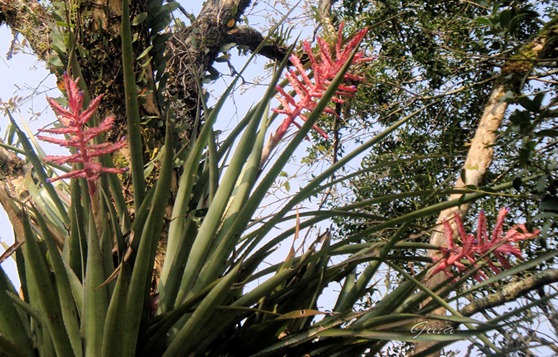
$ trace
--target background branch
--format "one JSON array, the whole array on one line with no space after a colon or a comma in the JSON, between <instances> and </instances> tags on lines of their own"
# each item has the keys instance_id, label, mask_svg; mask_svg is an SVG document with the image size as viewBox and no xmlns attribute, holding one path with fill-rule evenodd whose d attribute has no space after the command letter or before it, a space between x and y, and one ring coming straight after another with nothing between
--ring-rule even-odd
<instances>
[{"instance_id":1,"label":"background branch","mask_svg":"<svg viewBox=\"0 0 558 357\"><path fill-rule=\"evenodd\" d=\"M546 285L558 282L558 269L549 269L547 270L538 272L528 277L523 278L519 281L505 285L501 290L482 299L476 299L470 304L459 311L465 316L470 316L476 313L486 310L486 309L499 306L516 299L534 290Z\"/></svg>"},{"instance_id":2,"label":"background branch","mask_svg":"<svg viewBox=\"0 0 558 357\"><path fill-rule=\"evenodd\" d=\"M227 40L230 43L234 42L238 45L242 45L248 47L251 52L255 51L260 44L264 41L264 36L259 31L247 26L240 26L228 33ZM286 47L273 44L269 44L262 47L258 53L263 56L273 60L283 60L287 51Z\"/></svg>"},{"instance_id":3,"label":"background branch","mask_svg":"<svg viewBox=\"0 0 558 357\"><path fill-rule=\"evenodd\" d=\"M39 58L48 63L51 53L51 49L50 28L54 20L36 0L0 0L0 25L7 24L13 31L21 33L28 41L33 51Z\"/></svg>"}]
</instances>

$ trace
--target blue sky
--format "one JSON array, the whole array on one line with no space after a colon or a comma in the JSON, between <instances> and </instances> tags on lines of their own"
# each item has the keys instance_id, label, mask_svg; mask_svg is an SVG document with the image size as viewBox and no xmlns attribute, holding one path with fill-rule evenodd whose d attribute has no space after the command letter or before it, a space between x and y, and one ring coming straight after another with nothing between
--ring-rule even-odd
<instances>
[{"instance_id":1,"label":"blue sky","mask_svg":"<svg viewBox=\"0 0 558 357\"><path fill-rule=\"evenodd\" d=\"M28 122L33 130L43 125L46 120L54 120L51 112L44 112L40 123L37 119L37 113L42 113L47 108L46 95L56 95L57 90L53 76L49 76L44 64L38 61L34 55L18 52L14 53L12 58L8 60L7 55L12 43L13 35L7 27L3 26L0 30L0 70L2 81L0 88L0 106L16 97L20 97L18 108L13 114L16 119L23 118ZM0 242L9 246L14 242L13 230L4 210L0 208ZM7 274L16 282L16 276L15 264L11 258L1 264ZM6 129L8 125L8 119L0 115L0 138L4 139ZM17 38L22 39L21 35Z\"/></svg>"}]
</instances>

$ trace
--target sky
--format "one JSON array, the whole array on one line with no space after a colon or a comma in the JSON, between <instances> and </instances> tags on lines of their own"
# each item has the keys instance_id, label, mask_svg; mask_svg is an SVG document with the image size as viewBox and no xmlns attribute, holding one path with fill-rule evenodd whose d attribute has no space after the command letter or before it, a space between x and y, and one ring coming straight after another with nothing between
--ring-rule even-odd
<instances>
[{"instance_id":1,"label":"sky","mask_svg":"<svg viewBox=\"0 0 558 357\"><path fill-rule=\"evenodd\" d=\"M53 76L50 76L43 63L37 61L34 55L18 51L9 59L8 53L12 43L13 35L7 27L3 26L0 29L0 73L2 80L0 87L0 108L12 100L18 99L18 110L13 112L14 118L26 120L33 131L44 125L44 121L53 121L53 116L51 112L44 110L47 108L46 95L56 96L58 91ZM0 244L9 246L14 243L14 234L10 223L4 210L0 208ZM15 264L11 258L2 263L2 267L18 286ZM0 138L4 140L8 121L7 117L0 115ZM42 113L40 122L37 118L38 113Z\"/></svg>"}]
</instances>

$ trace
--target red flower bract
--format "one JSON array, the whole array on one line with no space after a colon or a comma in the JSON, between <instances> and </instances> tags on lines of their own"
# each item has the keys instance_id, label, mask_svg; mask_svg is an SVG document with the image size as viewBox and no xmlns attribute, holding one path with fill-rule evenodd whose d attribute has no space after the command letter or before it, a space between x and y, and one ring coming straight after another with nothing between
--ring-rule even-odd
<instances>
[{"instance_id":1,"label":"red flower bract","mask_svg":"<svg viewBox=\"0 0 558 357\"><path fill-rule=\"evenodd\" d=\"M44 160L59 164L82 164L82 168L71 171L67 173L51 179L51 181L68 178L86 178L90 195L93 196L95 189L95 183L103 172L117 174L123 172L127 169L108 168L93 160L97 157L112 153L126 146L126 142L124 138L115 143L90 144L89 141L101 134L111 129L114 123L114 117L107 117L96 127L87 128L87 124L100 105L102 95L92 100L88 108L82 111L83 101L83 94L79 89L77 83L79 79L73 80L65 73L63 77L68 99L68 110L51 98L47 99L62 126L58 128L44 129L38 131L45 133L66 135L68 139L59 139L41 135L37 136L40 140L75 149L75 154L64 156L47 156Z\"/></svg>"},{"instance_id":2,"label":"red flower bract","mask_svg":"<svg viewBox=\"0 0 558 357\"><path fill-rule=\"evenodd\" d=\"M514 243L518 241L537 237L540 231L535 229L533 232L528 232L525 225L517 225L504 234L503 228L505 217L509 210L506 208L502 208L499 213L492 235L489 240L488 236L486 218L483 210L479 214L478 226L476 238L473 234L467 234L464 227L458 212L454 212L454 220L457 227L458 236L461 240L461 247L454 242L452 227L446 219L443 223L447 242L447 247L441 247L444 258L438 259L436 268L432 271L431 276L443 270L446 274L451 275L449 270L452 266L461 271L467 270L467 266L463 262L468 263L474 267L479 260L486 260L488 267L495 273L500 273L501 269L489 258L492 254L502 267L506 269L512 268L508 258L510 254L523 261L523 256L520 250ZM480 269L475 276L475 279L481 281L487 277Z\"/></svg>"},{"instance_id":3,"label":"red flower bract","mask_svg":"<svg viewBox=\"0 0 558 357\"><path fill-rule=\"evenodd\" d=\"M290 60L294 68L287 73L286 77L295 93L296 98L281 87L276 88L279 93L277 97L282 107L273 109L277 113L287 115L277 130L271 137L264 150L262 164L271 151L285 135L289 127L293 124L298 127L302 126L294 121L299 118L306 122L305 111L313 111L332 81L344 66L360 43L368 29L359 31L342 46L343 40L343 24L340 25L334 53L330 50L330 46L323 38L318 38L318 56L315 55L309 42L303 41L303 48L308 57L311 64L312 78L308 75L300 58L295 54L290 55ZM335 95L331 101L335 103L344 103L344 98L353 96L357 90L355 85L342 84L338 87ZM373 58L366 58L362 52L358 52L353 57L352 64L370 61ZM364 78L346 72L344 76L345 81L362 82ZM328 135L318 126L314 124L313 128L323 137L327 139ZM329 114L338 115L332 108L327 108L323 111Z\"/></svg>"}]
</instances>

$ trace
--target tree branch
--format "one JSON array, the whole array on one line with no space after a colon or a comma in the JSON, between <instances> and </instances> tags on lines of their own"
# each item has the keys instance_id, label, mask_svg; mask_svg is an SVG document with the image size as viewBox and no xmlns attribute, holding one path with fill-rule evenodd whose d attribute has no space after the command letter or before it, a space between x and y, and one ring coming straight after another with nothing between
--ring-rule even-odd
<instances>
[{"instance_id":1,"label":"tree branch","mask_svg":"<svg viewBox=\"0 0 558 357\"><path fill-rule=\"evenodd\" d=\"M526 294L531 291L543 286L557 282L558 282L558 269L547 269L549 270L542 271L516 282L505 285L501 290L482 299L475 300L470 304L461 309L459 312L465 316L470 316L474 314L485 310L489 308L496 307L502 305Z\"/></svg>"},{"instance_id":2,"label":"tree branch","mask_svg":"<svg viewBox=\"0 0 558 357\"><path fill-rule=\"evenodd\" d=\"M263 35L259 31L247 26L240 26L229 32L227 36L227 42L248 47L250 51L254 52L265 39ZM287 48L286 47L273 44L269 44L263 46L258 53L259 54L273 60L283 60L287 52Z\"/></svg>"},{"instance_id":3,"label":"tree branch","mask_svg":"<svg viewBox=\"0 0 558 357\"><path fill-rule=\"evenodd\" d=\"M168 43L168 48L172 55L167 67L172 69L173 74L169 80L167 88L170 96L175 96L179 100L174 100L172 105L177 118L183 118L180 126L187 128L192 128L200 109L199 100L204 97L202 93L198 93L198 84L214 62L223 45L232 42L230 36L239 29L235 26L250 3L250 0L207 0L192 25L176 32ZM250 38L257 38L253 33Z\"/></svg>"},{"instance_id":4,"label":"tree branch","mask_svg":"<svg viewBox=\"0 0 558 357\"><path fill-rule=\"evenodd\" d=\"M26 165L25 161L4 146L0 146L0 204L4 209L15 232L15 238L20 241L24 236L24 231L22 217L22 208L18 202L25 204L30 196L27 186L26 178L30 173L30 167ZM62 236L57 232L49 228L54 239L58 247L62 249L64 241ZM38 221L33 213L29 214L31 220L31 224L35 227L39 227Z\"/></svg>"},{"instance_id":5,"label":"tree branch","mask_svg":"<svg viewBox=\"0 0 558 357\"><path fill-rule=\"evenodd\" d=\"M12 30L20 33L26 38L35 54L41 59L48 63L51 52L50 25L55 21L36 0L0 0L0 25L6 23Z\"/></svg>"},{"instance_id":6,"label":"tree branch","mask_svg":"<svg viewBox=\"0 0 558 357\"><path fill-rule=\"evenodd\" d=\"M335 36L338 26L337 19L334 15L332 11L332 7L338 0L320 0L317 9L319 17L318 21L319 21L327 37Z\"/></svg>"},{"instance_id":7,"label":"tree branch","mask_svg":"<svg viewBox=\"0 0 558 357\"><path fill-rule=\"evenodd\" d=\"M502 81L496 84L487 102L482 116L470 145L466 160L463 166L462 173L454 185L455 189L460 189L470 185L479 186L484 178L493 160L494 154L493 146L496 141L496 133L502 122L509 104L503 100L507 89L514 84ZM533 68L536 59L540 58L543 49L547 41L547 34L541 33L538 37L524 46L519 52L521 53L528 47L532 61L528 61L521 75L526 76ZM454 212L458 212L461 217L465 216L471 204L467 203L441 211L437 220L440 224L446 220L451 221ZM441 246L448 246L447 238L442 229L435 229L430 238L430 244ZM426 284L427 287L441 286L442 282L446 279L444 272L440 272L430 278ZM421 342L416 344L414 353L417 354L427 349L435 343L429 342ZM435 260L440 257L441 251L437 250L430 250L428 255ZM438 308L433 314L444 315L445 308ZM462 194L453 194L448 198L451 200L460 198ZM439 356L439 352L428 355L431 356ZM455 231L456 226L452 225Z\"/></svg>"},{"instance_id":8,"label":"tree branch","mask_svg":"<svg viewBox=\"0 0 558 357\"><path fill-rule=\"evenodd\" d=\"M4 208L16 232L21 233L23 232L23 227L19 215L15 206L11 204L14 197L18 198L27 194L26 192L21 192L24 185L23 181L26 171L25 162L14 153L4 147L0 147L0 203Z\"/></svg>"}]
</instances>

